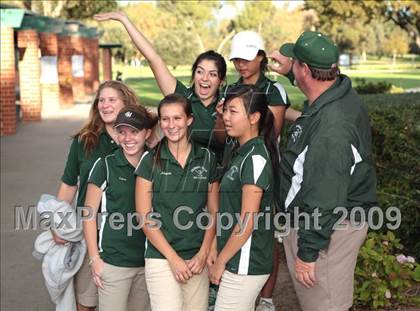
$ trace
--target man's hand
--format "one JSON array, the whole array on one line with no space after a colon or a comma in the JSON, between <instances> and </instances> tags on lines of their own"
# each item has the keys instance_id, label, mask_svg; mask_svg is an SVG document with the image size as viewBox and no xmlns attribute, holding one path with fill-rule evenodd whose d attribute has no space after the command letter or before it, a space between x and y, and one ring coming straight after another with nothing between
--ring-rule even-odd
<instances>
[{"instance_id":1,"label":"man's hand","mask_svg":"<svg viewBox=\"0 0 420 311\"><path fill-rule=\"evenodd\" d=\"M304 287L309 288L313 287L316 281L315 274L315 262L308 263L303 261L299 258L297 257L295 261L295 276L298 282L299 281Z\"/></svg>"},{"instance_id":2,"label":"man's hand","mask_svg":"<svg viewBox=\"0 0 420 311\"><path fill-rule=\"evenodd\" d=\"M276 62L276 65L269 64L269 68L270 70L276 72L280 74L285 75L291 70L292 66L292 61L290 58L283 55L277 50L275 51L274 51L268 55L268 58L271 59Z\"/></svg>"}]
</instances>

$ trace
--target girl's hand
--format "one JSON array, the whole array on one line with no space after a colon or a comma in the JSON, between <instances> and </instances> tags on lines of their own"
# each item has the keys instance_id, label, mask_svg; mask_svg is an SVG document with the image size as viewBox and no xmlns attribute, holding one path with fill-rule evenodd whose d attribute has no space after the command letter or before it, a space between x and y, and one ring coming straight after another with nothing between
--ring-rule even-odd
<instances>
[{"instance_id":1,"label":"girl's hand","mask_svg":"<svg viewBox=\"0 0 420 311\"><path fill-rule=\"evenodd\" d=\"M292 69L292 61L290 58L283 55L277 50L268 55L268 59L269 58L275 61L277 66L270 64L269 67L270 70L276 72L280 74L285 75Z\"/></svg>"},{"instance_id":2,"label":"girl's hand","mask_svg":"<svg viewBox=\"0 0 420 311\"><path fill-rule=\"evenodd\" d=\"M223 110L225 98L223 98L217 103L216 108L216 110L219 116L222 116L223 114Z\"/></svg>"},{"instance_id":3,"label":"girl's hand","mask_svg":"<svg viewBox=\"0 0 420 311\"><path fill-rule=\"evenodd\" d=\"M198 252L193 258L187 261L188 268L190 269L193 274L200 274L203 270L205 266L207 257L203 252Z\"/></svg>"},{"instance_id":4,"label":"girl's hand","mask_svg":"<svg viewBox=\"0 0 420 311\"><path fill-rule=\"evenodd\" d=\"M185 283L191 278L193 274L184 260L178 256L176 256L176 258L169 260L168 261L170 265L172 271L174 275L176 280L181 283Z\"/></svg>"},{"instance_id":5,"label":"girl's hand","mask_svg":"<svg viewBox=\"0 0 420 311\"><path fill-rule=\"evenodd\" d=\"M212 283L219 286L221 278L225 270L225 263L221 262L218 258L215 263L209 268L209 278Z\"/></svg>"},{"instance_id":6,"label":"girl's hand","mask_svg":"<svg viewBox=\"0 0 420 311\"><path fill-rule=\"evenodd\" d=\"M128 19L127 15L123 12L109 12L105 13L97 14L94 15L94 19L98 21L103 21L114 20L122 22L124 19Z\"/></svg>"},{"instance_id":7,"label":"girl's hand","mask_svg":"<svg viewBox=\"0 0 420 311\"><path fill-rule=\"evenodd\" d=\"M210 249L209 253L207 257L207 264L208 268L209 268L215 264L218 254L217 249L216 247L212 245L212 247ZM213 243L214 245L216 244L214 243Z\"/></svg>"},{"instance_id":8,"label":"girl's hand","mask_svg":"<svg viewBox=\"0 0 420 311\"><path fill-rule=\"evenodd\" d=\"M61 238L52 230L51 231L53 239L56 244L63 245L69 242L70 241L65 240Z\"/></svg>"},{"instance_id":9,"label":"girl's hand","mask_svg":"<svg viewBox=\"0 0 420 311\"><path fill-rule=\"evenodd\" d=\"M104 266L104 263L102 259L98 256L93 259L92 258L91 270L94 282L96 286L101 288L104 289L103 282L102 284L101 274L103 270Z\"/></svg>"}]
</instances>

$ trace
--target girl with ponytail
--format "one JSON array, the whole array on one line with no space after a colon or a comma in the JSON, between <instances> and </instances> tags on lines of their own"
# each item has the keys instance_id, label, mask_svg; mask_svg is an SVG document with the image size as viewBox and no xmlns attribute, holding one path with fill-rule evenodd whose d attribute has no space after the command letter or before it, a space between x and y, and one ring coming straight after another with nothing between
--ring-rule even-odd
<instances>
[{"instance_id":1,"label":"girl with ponytail","mask_svg":"<svg viewBox=\"0 0 420 311\"><path fill-rule=\"evenodd\" d=\"M278 151L275 145L276 139L273 115L268 106L266 95L255 86L241 84L232 88L224 104L223 119L227 134L238 141L238 147L232 152L232 157L221 181L219 195L219 209L221 222L218 229L219 234L208 259L209 272L211 281L220 285L215 307L215 311L230 310L228 306L234 306L234 310L254 310L255 301L261 289L269 277L273 264L273 247L274 241L271 223L273 212L273 190L275 183L275 176L279 163Z\"/></svg>"}]
</instances>

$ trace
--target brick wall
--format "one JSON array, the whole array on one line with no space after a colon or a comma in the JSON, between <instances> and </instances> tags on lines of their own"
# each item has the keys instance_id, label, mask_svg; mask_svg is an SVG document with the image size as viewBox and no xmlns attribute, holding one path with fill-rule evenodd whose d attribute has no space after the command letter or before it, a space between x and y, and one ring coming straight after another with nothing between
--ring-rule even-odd
<instances>
[{"instance_id":1,"label":"brick wall","mask_svg":"<svg viewBox=\"0 0 420 311\"><path fill-rule=\"evenodd\" d=\"M0 56L1 63L0 86L0 112L1 136L6 135L12 135L16 133L16 125L17 121L16 116L15 93L15 67L14 44L14 33L13 28L5 27L1 26L1 37L0 44L1 42Z\"/></svg>"},{"instance_id":2,"label":"brick wall","mask_svg":"<svg viewBox=\"0 0 420 311\"><path fill-rule=\"evenodd\" d=\"M58 67L59 89L60 105L62 107L67 107L73 105L73 100L72 77L72 65L71 60L72 50L71 41L69 36L63 36L57 35L58 51L58 57L57 61Z\"/></svg>"},{"instance_id":3,"label":"brick wall","mask_svg":"<svg viewBox=\"0 0 420 311\"><path fill-rule=\"evenodd\" d=\"M73 75L73 81L72 85L73 89L73 95L74 101L83 101L86 99L85 92L84 77L74 77ZM83 45L84 41L82 37L78 36L70 36L71 40L71 44L73 49L73 55L83 55Z\"/></svg>"},{"instance_id":4,"label":"brick wall","mask_svg":"<svg viewBox=\"0 0 420 311\"><path fill-rule=\"evenodd\" d=\"M83 38L83 43L84 65L84 84L85 94L90 96L93 92L93 53L92 49L93 47L91 38Z\"/></svg>"},{"instance_id":5,"label":"brick wall","mask_svg":"<svg viewBox=\"0 0 420 311\"><path fill-rule=\"evenodd\" d=\"M54 82L50 81L41 81L42 107L42 115L49 115L54 114L58 112L60 107L60 90L58 81ZM42 57L49 56L57 57L58 51L58 41L56 33L40 33L40 46ZM46 74L42 72L42 65L41 67L41 75ZM53 73L48 72L51 76ZM49 70L53 70L50 67ZM57 72L57 67L55 69Z\"/></svg>"},{"instance_id":6,"label":"brick wall","mask_svg":"<svg viewBox=\"0 0 420 311\"><path fill-rule=\"evenodd\" d=\"M94 37L91 41L92 47L93 67L93 91L96 92L98 88L100 83L99 76L99 65L100 61L99 48L99 39Z\"/></svg>"},{"instance_id":7,"label":"brick wall","mask_svg":"<svg viewBox=\"0 0 420 311\"><path fill-rule=\"evenodd\" d=\"M103 48L105 49L102 49L102 53L103 71L103 77L104 81L107 81L112 80L112 58L111 49L107 48Z\"/></svg>"},{"instance_id":8,"label":"brick wall","mask_svg":"<svg viewBox=\"0 0 420 311\"><path fill-rule=\"evenodd\" d=\"M58 52L58 46L57 35L54 33L47 33L43 32L39 34L40 40L40 47L42 56L57 56Z\"/></svg>"},{"instance_id":9,"label":"brick wall","mask_svg":"<svg viewBox=\"0 0 420 311\"><path fill-rule=\"evenodd\" d=\"M39 45L39 37L37 31L32 29L18 31L18 48L24 48L24 52L22 60L19 63L19 79L22 115L24 121L41 121L41 111L42 107L41 100L40 74Z\"/></svg>"}]
</instances>

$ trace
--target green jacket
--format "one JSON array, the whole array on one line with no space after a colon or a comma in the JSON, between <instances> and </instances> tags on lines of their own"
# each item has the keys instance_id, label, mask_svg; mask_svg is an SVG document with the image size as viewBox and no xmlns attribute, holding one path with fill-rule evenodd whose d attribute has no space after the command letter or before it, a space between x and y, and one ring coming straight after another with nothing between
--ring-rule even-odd
<instances>
[{"instance_id":1,"label":"green jacket","mask_svg":"<svg viewBox=\"0 0 420 311\"><path fill-rule=\"evenodd\" d=\"M318 257L319 251L327 248L336 223L344 213L334 210L338 207L345 207L349 212L354 207L361 207L365 210L377 204L376 189L376 177L374 165L372 161L371 130L367 111L360 98L351 85L351 81L347 76L341 75L336 82L310 105L306 101L302 114L290 128L288 144L282 155L280 167L280 207L291 214L292 223L297 211L311 214L317 209L321 215L318 219L319 229L315 229L314 216L310 217L311 222L309 227L305 228L303 218L299 217L298 246L298 257L306 262L314 262Z\"/></svg>"}]
</instances>

